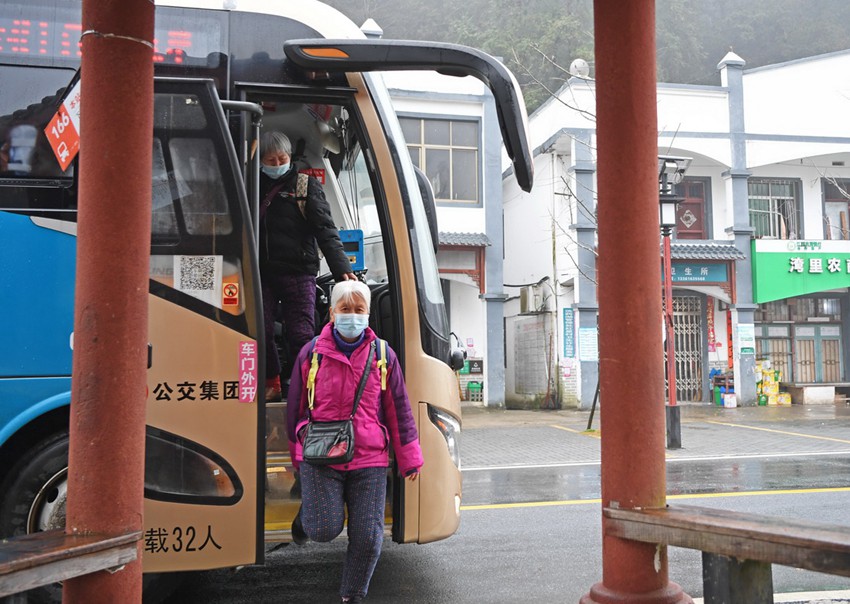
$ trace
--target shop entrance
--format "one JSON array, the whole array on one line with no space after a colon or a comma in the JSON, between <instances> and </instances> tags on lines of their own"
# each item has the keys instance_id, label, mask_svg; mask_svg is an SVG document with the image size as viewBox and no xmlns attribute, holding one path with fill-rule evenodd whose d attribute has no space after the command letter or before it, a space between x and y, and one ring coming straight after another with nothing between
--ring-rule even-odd
<instances>
[{"instance_id":1,"label":"shop entrance","mask_svg":"<svg viewBox=\"0 0 850 604\"><path fill-rule=\"evenodd\" d=\"M704 315L703 300L702 296L673 296L676 374L676 394L679 401L697 402L706 400L704 393L703 364L703 336L702 319Z\"/></svg>"}]
</instances>

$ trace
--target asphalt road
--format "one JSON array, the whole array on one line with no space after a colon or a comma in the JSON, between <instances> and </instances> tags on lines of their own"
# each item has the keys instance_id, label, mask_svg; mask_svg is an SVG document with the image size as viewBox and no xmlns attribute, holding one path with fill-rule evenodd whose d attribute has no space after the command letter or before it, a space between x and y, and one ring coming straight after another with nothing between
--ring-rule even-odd
<instances>
[{"instance_id":1,"label":"asphalt road","mask_svg":"<svg viewBox=\"0 0 850 604\"><path fill-rule=\"evenodd\" d=\"M386 540L383 554L373 579L368 601L376 603L530 603L575 602L601 579L601 549L598 459L588 453L586 461L576 447L595 447L568 421L558 430L550 423L524 424L524 442L543 442L553 437L581 439L571 448L570 461L546 460L539 464L494 460L491 468L480 462L464 471L464 506L460 531L448 540L428 545L398 545ZM850 442L840 438L842 426L830 421L830 436L806 436L806 428L814 435L825 433L810 426L794 426L807 440L797 453L775 446L768 452L751 449L718 457L701 452L693 436L691 450L668 458L667 470L670 498L697 505L850 524L846 511L850 495ZM339 601L336 594L346 542L343 537L332 543L284 547L268 554L265 566L194 574L168 602L176 604L257 604L277 602L329 603ZM850 589L850 579L774 566L774 585L776 593ZM694 597L702 595L700 552L670 548L670 577ZM484 426L467 431L466 437L491 437L496 433ZM727 414L724 425L707 424L709 429L739 429ZM723 446L716 436L708 435L713 445ZM832 449L819 442L807 444L814 438L828 443ZM779 427L753 429L779 432ZM780 428L791 435L789 425Z\"/></svg>"},{"instance_id":2,"label":"asphalt road","mask_svg":"<svg viewBox=\"0 0 850 604\"><path fill-rule=\"evenodd\" d=\"M575 602L601 577L601 538L599 528L599 504L589 499L523 505L505 504L464 510L460 532L446 541L425 545L398 545L387 541L372 583L368 600L377 603L530 603ZM342 538L331 544L310 544L304 547L288 546L268 555L265 567L228 571L213 571L194 575L170 601L176 603L203 603L256 604L278 602L328 603L337 601L336 593L346 542ZM845 523L848 490L834 492L717 496L709 504L703 499L689 501L700 505ZM774 566L774 586L777 593L850 589L850 579ZM700 552L670 548L670 577L694 597L702 595Z\"/></svg>"}]
</instances>

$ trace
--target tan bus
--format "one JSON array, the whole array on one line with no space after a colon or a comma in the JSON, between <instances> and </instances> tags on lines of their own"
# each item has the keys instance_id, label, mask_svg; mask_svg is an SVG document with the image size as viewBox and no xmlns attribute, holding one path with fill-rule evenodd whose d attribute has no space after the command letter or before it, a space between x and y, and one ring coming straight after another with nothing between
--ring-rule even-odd
<instances>
[{"instance_id":1,"label":"tan bus","mask_svg":"<svg viewBox=\"0 0 850 604\"><path fill-rule=\"evenodd\" d=\"M452 349L435 256L437 244L434 201L427 178L413 165L379 70L431 70L483 79L493 92L503 137L519 185L529 190L533 180L522 96L509 71L488 55L462 46L368 39L339 12L312 0L287 3L241 0L237 3L202 1L156 3L156 68L150 292L148 401L143 562L146 573L206 569L262 563L267 543L287 542L300 497L287 450L285 403L269 403L245 385L265 379L262 311L256 246L259 166L256 140L264 130L285 131L293 143L297 167L320 179L356 271L373 291L371 327L397 351L404 370L425 460L420 481L402 481L390 467L386 525L397 543L426 543L451 536L458 527L462 492L459 447L461 411L454 372L463 360ZM73 315L73 256L76 231L76 165L62 171L37 140L27 170L0 171L0 230L6 236L0 262L4 275L18 285L0 322L0 333L9 334L0 363L0 536L54 528L63 524ZM0 81L19 84L0 87L0 138L24 124L41 133L78 68L80 4L71 0L11 0L0 4L0 26L26 28L39 47L0 45ZM324 323L332 278L320 273L316 329Z\"/></svg>"}]
</instances>

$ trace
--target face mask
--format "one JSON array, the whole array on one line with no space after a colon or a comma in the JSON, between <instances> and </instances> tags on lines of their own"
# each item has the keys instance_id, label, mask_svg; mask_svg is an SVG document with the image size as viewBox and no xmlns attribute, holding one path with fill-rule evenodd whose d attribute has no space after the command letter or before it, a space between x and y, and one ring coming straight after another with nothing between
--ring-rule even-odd
<instances>
[{"instance_id":1,"label":"face mask","mask_svg":"<svg viewBox=\"0 0 850 604\"><path fill-rule=\"evenodd\" d=\"M290 163L288 163L275 166L270 166L262 165L261 168L264 174L273 179L277 179L286 174L290 167Z\"/></svg>"},{"instance_id":2,"label":"face mask","mask_svg":"<svg viewBox=\"0 0 850 604\"><path fill-rule=\"evenodd\" d=\"M348 339L354 339L358 338L368 325L369 315L365 314L334 314L334 326L341 336Z\"/></svg>"}]
</instances>

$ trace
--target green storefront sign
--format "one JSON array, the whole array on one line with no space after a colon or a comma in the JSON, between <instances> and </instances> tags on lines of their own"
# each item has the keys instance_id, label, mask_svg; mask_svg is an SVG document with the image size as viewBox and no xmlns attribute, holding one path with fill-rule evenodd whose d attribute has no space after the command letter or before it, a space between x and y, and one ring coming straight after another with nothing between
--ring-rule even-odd
<instances>
[{"instance_id":1,"label":"green storefront sign","mask_svg":"<svg viewBox=\"0 0 850 604\"><path fill-rule=\"evenodd\" d=\"M754 302L761 303L834 289L850 287L850 241L756 240L752 241L753 274L753 290Z\"/></svg>"}]
</instances>

